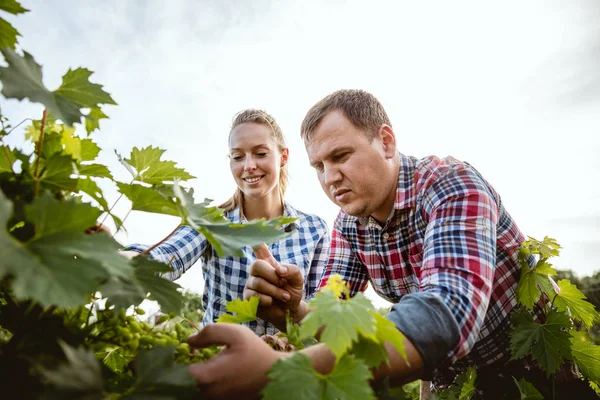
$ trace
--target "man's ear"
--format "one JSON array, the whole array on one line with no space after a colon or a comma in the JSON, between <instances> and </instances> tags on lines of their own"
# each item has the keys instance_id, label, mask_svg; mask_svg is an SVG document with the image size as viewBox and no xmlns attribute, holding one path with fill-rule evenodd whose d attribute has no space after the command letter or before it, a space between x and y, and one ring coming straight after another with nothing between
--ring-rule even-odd
<instances>
[{"instance_id":1,"label":"man's ear","mask_svg":"<svg viewBox=\"0 0 600 400\"><path fill-rule=\"evenodd\" d=\"M382 147L384 151L386 158L392 158L396 157L397 153L396 145L395 134L391 126L384 124L379 127L378 136L382 144Z\"/></svg>"},{"instance_id":2,"label":"man's ear","mask_svg":"<svg viewBox=\"0 0 600 400\"><path fill-rule=\"evenodd\" d=\"M284 148L281 152L281 167L285 166L287 164L288 160L289 152L288 148Z\"/></svg>"}]
</instances>

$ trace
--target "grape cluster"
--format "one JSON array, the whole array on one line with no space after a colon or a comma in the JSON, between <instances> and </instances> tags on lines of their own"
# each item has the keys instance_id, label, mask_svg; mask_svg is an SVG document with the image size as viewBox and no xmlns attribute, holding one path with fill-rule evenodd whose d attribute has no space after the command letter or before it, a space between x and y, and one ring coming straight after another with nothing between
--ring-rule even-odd
<instances>
[{"instance_id":1,"label":"grape cluster","mask_svg":"<svg viewBox=\"0 0 600 400\"><path fill-rule=\"evenodd\" d=\"M148 323L137 319L134 315L127 315L123 309L118 311L106 310L98 312L93 334L88 337L91 346L95 353L102 355L111 349L119 348L120 356L126 359L135 359L140 350L148 350L157 346L175 346L174 361L181 364L188 364L206 361L219 351L220 347L215 346L201 349L192 349L186 339L196 330L192 327L186 328L176 319L169 315L163 315L156 320L154 328ZM136 314L144 314L143 310L136 309Z\"/></svg>"}]
</instances>

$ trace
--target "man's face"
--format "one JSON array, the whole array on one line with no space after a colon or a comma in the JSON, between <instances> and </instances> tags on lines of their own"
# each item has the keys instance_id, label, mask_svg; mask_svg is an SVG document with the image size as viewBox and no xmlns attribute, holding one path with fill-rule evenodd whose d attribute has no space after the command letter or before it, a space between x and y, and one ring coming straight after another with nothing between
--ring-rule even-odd
<instances>
[{"instance_id":1,"label":"man's face","mask_svg":"<svg viewBox=\"0 0 600 400\"><path fill-rule=\"evenodd\" d=\"M322 188L332 201L350 215L364 217L371 215L383 221L392 209L397 179L390 174L390 159L396 155L394 138L392 130L382 130L370 141L365 132L351 123L340 111L336 110L327 114L313 132L310 140L305 139L305 145L310 163L316 169Z\"/></svg>"}]
</instances>

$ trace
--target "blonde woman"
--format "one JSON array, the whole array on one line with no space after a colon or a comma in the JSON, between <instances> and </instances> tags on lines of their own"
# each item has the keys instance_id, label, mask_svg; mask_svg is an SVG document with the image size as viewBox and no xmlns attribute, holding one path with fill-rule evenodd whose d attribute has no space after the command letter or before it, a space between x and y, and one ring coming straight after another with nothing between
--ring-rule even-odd
<instances>
[{"instance_id":1,"label":"blonde woman","mask_svg":"<svg viewBox=\"0 0 600 400\"><path fill-rule=\"evenodd\" d=\"M297 221L281 228L291 232L290 236L268 247L278 262L299 265L305 277L304 294L307 299L313 296L323 273L328 254L330 238L326 224L320 217L299 211L284 200L288 179L287 165L289 153L282 130L272 116L261 110L247 109L235 115L229 135L229 150L230 168L237 185L234 195L220 206L228 219L235 223L242 223L262 218L269 220L280 216L297 217ZM250 266L256 257L250 247L243 249L244 257L219 257L203 235L188 226L183 226L162 243L149 252L152 258L171 264L173 271L164 276L172 280L177 279L199 260L202 266L204 279L203 303L205 310L203 325L213 322L226 311L226 302L242 297ZM278 332L271 323L260 324L252 322L246 324L258 334L272 334ZM149 247L144 245L132 244L126 249L141 252Z\"/></svg>"}]
</instances>

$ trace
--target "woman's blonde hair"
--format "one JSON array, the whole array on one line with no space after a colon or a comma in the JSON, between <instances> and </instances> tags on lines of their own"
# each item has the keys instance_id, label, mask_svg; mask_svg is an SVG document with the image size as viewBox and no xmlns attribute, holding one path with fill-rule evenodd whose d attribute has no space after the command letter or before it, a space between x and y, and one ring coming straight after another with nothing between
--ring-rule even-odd
<instances>
[{"instance_id":1,"label":"woman's blonde hair","mask_svg":"<svg viewBox=\"0 0 600 400\"><path fill-rule=\"evenodd\" d=\"M265 125L271 129L271 138L277 146L280 155L286 147L285 140L282 130L279 125L273 117L263 110L251 109L247 109L237 113L233 118L228 140L231 140L231 134L234 128L244 123L253 123ZM243 205L243 193L238 187L232 197L218 207L227 212ZM288 182L288 172L287 163L280 168L279 185L279 192L282 202L284 197Z\"/></svg>"}]
</instances>

